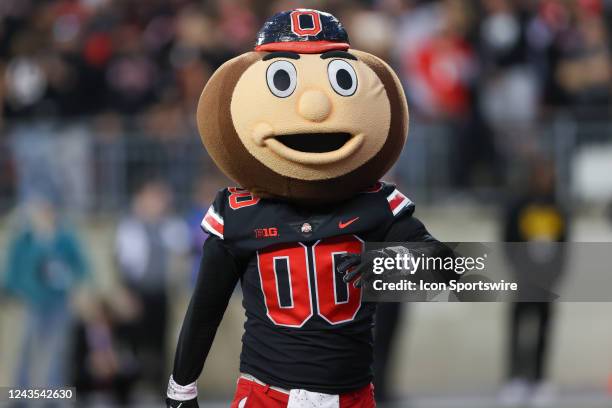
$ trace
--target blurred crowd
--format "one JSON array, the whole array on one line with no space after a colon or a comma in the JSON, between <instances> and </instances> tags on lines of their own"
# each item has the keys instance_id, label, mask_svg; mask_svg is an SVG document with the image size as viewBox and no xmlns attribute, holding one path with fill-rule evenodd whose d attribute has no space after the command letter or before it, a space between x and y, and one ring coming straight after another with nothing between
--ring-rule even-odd
<instances>
[{"instance_id":1,"label":"blurred crowd","mask_svg":"<svg viewBox=\"0 0 612 408\"><path fill-rule=\"evenodd\" d=\"M206 235L199 227L199 222L191 223L190 211L183 217L177 216L173 209L171 189L164 181L150 180L138 186L128 209L116 224L112 247L104 250L94 248L77 232L78 228L61 214L61 210L45 196L31 196L20 210L14 227L10 230L5 262L0 271L0 304L6 298L16 300L23 308L23 322L13 336L19 344L15 372L8 373L10 383L25 389L40 384L58 387L71 384L77 388L83 403L91 402L91 397L123 405L142 399L142 386L158 400L165 387L169 370L165 358L174 345L171 308L181 301L169 299L173 281L181 280L181 287L190 288ZM213 191L206 190L195 198L193 212L201 215L205 210L204 200L209 201ZM110 267L103 271L91 262L91 254L111 256ZM99 282L105 278L112 282L105 290Z\"/></svg>"},{"instance_id":2,"label":"blurred crowd","mask_svg":"<svg viewBox=\"0 0 612 408\"><path fill-rule=\"evenodd\" d=\"M252 48L256 32L265 18L278 11L298 6L310 6L335 13L347 27L353 46L371 51L393 62L399 70L418 112L434 118L465 117L480 98L487 116L498 121L529 118L545 106L606 107L610 101L610 44L606 27L610 20L610 2L603 0L367 0L358 1L326 0L302 2L291 1L231 0L200 1L188 0L5 0L0 7L0 65L3 74L2 95L4 116L11 119L41 116L70 117L108 112L132 114L155 109L157 104L171 101L187 113L192 112L203 84L214 69L229 58ZM530 103L518 108L514 102L528 99ZM510 108L488 103L496 100Z\"/></svg>"},{"instance_id":3,"label":"blurred crowd","mask_svg":"<svg viewBox=\"0 0 612 408\"><path fill-rule=\"evenodd\" d=\"M603 0L318 0L305 2L249 0L4 0L0 6L0 109L4 124L3 133L12 136L10 145L0 142L0 195L24 197L45 179L45 186L62 185L60 194L76 208L90 208L91 184L108 189L100 193L111 208L124 204L113 190L121 180L132 193L142 177L165 175L175 190L190 191L204 153L193 146L198 143L193 117L198 97L210 74L227 59L252 48L255 34L265 19L277 11L303 6L327 10L337 15L347 28L353 46L381 56L395 66L407 91L413 122L433 123L451 135L449 184L460 188L480 182L503 183L506 169L517 155L537 155L539 124L560 112L581 121L609 118L612 86L611 45L608 30L612 16L612 2ZM171 163L186 156L194 167L173 168ZM103 160L119 163L123 169L110 165L100 172L95 163ZM47 162L61 154L63 164ZM416 172L410 167L404 173Z\"/></svg>"}]
</instances>

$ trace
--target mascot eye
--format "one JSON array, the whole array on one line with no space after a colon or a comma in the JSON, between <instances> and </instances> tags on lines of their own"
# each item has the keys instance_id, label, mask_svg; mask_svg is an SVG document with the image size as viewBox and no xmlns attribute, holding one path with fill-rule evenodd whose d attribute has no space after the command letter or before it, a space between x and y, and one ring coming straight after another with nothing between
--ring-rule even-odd
<instances>
[{"instance_id":1,"label":"mascot eye","mask_svg":"<svg viewBox=\"0 0 612 408\"><path fill-rule=\"evenodd\" d=\"M357 86L357 77L354 69L347 61L337 59L331 61L328 66L328 75L331 85L335 92L342 96L351 96L356 92Z\"/></svg>"},{"instance_id":2,"label":"mascot eye","mask_svg":"<svg viewBox=\"0 0 612 408\"><path fill-rule=\"evenodd\" d=\"M287 61L280 60L274 62L267 68L266 75L267 83L270 90L275 96L282 98L290 96L294 91L297 85L297 73L294 65Z\"/></svg>"}]
</instances>

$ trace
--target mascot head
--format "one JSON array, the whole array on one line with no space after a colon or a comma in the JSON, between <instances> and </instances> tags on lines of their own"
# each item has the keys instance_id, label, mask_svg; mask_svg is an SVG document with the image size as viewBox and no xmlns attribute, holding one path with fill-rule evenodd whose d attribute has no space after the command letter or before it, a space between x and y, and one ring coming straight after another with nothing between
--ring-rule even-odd
<instances>
[{"instance_id":1,"label":"mascot head","mask_svg":"<svg viewBox=\"0 0 612 408\"><path fill-rule=\"evenodd\" d=\"M227 62L216 71L203 90L197 110L198 127L205 147L219 168L242 187L261 197L277 198L308 204L318 204L345 199L375 184L390 168L398 158L407 137L408 111L404 94L398 78L387 64L373 55L350 48L346 32L338 20L330 14L310 9L298 9L279 13L268 20L258 34L254 51L243 54Z\"/></svg>"}]
</instances>

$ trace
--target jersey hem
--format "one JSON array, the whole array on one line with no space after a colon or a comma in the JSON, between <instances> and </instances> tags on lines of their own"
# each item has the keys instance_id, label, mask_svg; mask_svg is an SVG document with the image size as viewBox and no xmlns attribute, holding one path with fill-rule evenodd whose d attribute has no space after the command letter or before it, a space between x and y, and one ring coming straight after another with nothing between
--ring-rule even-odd
<instances>
[{"instance_id":1,"label":"jersey hem","mask_svg":"<svg viewBox=\"0 0 612 408\"><path fill-rule=\"evenodd\" d=\"M265 382L268 385L282 388L290 390L293 389L303 389L312 392L331 394L343 394L357 391L373 382L373 376L368 376L368 378L350 385L341 387L309 385L279 381L271 377L252 366L248 366L244 363L240 363L240 369L241 373L248 374L255 377L261 381Z\"/></svg>"}]
</instances>

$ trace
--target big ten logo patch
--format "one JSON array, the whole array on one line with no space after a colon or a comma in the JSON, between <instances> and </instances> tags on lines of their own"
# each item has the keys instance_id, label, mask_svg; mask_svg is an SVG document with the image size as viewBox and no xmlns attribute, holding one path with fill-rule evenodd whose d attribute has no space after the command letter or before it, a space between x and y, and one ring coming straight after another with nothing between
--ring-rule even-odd
<instances>
[{"instance_id":1,"label":"big ten logo patch","mask_svg":"<svg viewBox=\"0 0 612 408\"><path fill-rule=\"evenodd\" d=\"M274 227L271 227L267 228L258 228L254 230L255 238L259 239L264 238L272 238L277 237L279 236L278 229L279 228Z\"/></svg>"}]
</instances>

